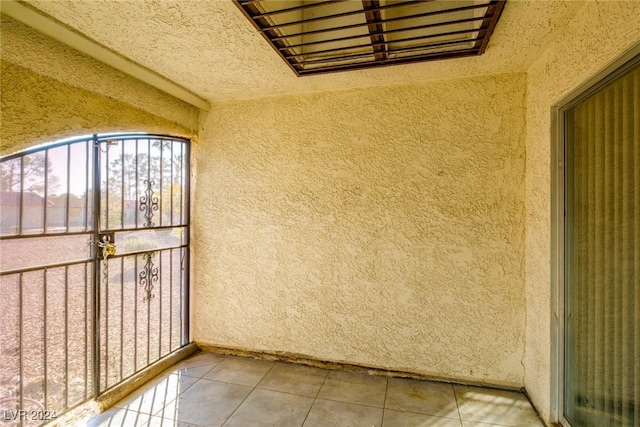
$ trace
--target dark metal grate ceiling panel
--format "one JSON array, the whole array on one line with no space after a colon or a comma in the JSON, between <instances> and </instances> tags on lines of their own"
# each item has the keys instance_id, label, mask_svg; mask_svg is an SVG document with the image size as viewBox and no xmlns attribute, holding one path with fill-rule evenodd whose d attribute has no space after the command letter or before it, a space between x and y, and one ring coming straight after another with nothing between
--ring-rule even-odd
<instances>
[{"instance_id":1,"label":"dark metal grate ceiling panel","mask_svg":"<svg viewBox=\"0 0 640 427\"><path fill-rule=\"evenodd\" d=\"M489 39L502 12L506 0L337 0L233 0L236 4L298 76L322 73L431 60L480 55L486 50Z\"/></svg>"}]
</instances>

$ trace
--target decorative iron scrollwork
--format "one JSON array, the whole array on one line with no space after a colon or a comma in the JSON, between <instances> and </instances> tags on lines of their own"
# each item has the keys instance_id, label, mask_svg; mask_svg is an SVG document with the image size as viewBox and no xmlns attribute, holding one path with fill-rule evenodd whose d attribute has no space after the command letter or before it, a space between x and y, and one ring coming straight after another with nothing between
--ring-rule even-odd
<instances>
[{"instance_id":1,"label":"decorative iron scrollwork","mask_svg":"<svg viewBox=\"0 0 640 427\"><path fill-rule=\"evenodd\" d=\"M152 222L153 216L153 212L159 210L159 200L158 196L154 194L154 192L152 188L155 184L155 182L151 180L144 180L144 183L146 186L145 194L140 197L140 211L144 213L144 217L146 221L143 226L148 228L156 226L154 222Z\"/></svg>"},{"instance_id":2,"label":"decorative iron scrollwork","mask_svg":"<svg viewBox=\"0 0 640 427\"><path fill-rule=\"evenodd\" d=\"M158 281L159 277L158 267L154 266L153 259L156 253L150 251L143 254L143 259L145 259L145 264L143 268L139 274L139 284L143 287L146 294L143 298L143 301L149 301L155 297L153 293L153 289Z\"/></svg>"}]
</instances>

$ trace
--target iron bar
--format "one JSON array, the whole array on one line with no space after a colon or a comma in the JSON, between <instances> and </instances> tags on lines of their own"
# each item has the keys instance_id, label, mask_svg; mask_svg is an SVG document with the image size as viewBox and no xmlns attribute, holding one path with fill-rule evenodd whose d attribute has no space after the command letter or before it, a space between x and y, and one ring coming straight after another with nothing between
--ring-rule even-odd
<instances>
[{"instance_id":1,"label":"iron bar","mask_svg":"<svg viewBox=\"0 0 640 427\"><path fill-rule=\"evenodd\" d=\"M47 307L47 268L42 269L43 287L43 316L44 320L43 325L43 338L44 342L43 351L43 357L44 361L43 370L43 381L44 403L44 408L48 408L47 400L48 384L48 369L47 350L48 346L47 333L47 316L48 312Z\"/></svg>"},{"instance_id":2,"label":"iron bar","mask_svg":"<svg viewBox=\"0 0 640 427\"><path fill-rule=\"evenodd\" d=\"M484 4L479 4L435 11L422 13L409 16L396 17L385 19L383 23L396 22L394 21L406 20L443 14L461 12L463 11L483 8L487 8L491 3L482 3ZM290 34L274 37L270 40L276 41L275 40L287 39L295 37L344 30L363 27L368 25L366 22L364 23L345 25L337 27L333 27L310 31ZM368 32L362 35L364 36L368 36Z\"/></svg>"},{"instance_id":3,"label":"iron bar","mask_svg":"<svg viewBox=\"0 0 640 427\"><path fill-rule=\"evenodd\" d=\"M291 21L280 24L271 25L271 26L262 27L263 31L295 25L304 24L325 20L363 14L365 10L361 9L358 9L353 11L337 13L338 14L328 15L295 21ZM382 6L374 6L366 10L373 12L377 11L377 12L388 9L397 8L424 2L424 0L411 0L398 3L393 3ZM406 17L402 17L402 19L407 19Z\"/></svg>"},{"instance_id":4,"label":"iron bar","mask_svg":"<svg viewBox=\"0 0 640 427\"><path fill-rule=\"evenodd\" d=\"M84 197L85 199L84 222L84 230L89 232L89 223L90 225L89 216L89 191L90 161L90 148L88 140L85 144L85 193Z\"/></svg>"},{"instance_id":5,"label":"iron bar","mask_svg":"<svg viewBox=\"0 0 640 427\"><path fill-rule=\"evenodd\" d=\"M159 324L158 332L159 336L158 341L158 353L160 357L163 353L162 352L162 308L163 304L162 301L163 293L162 295L163 279L162 281L163 275L163 267L162 265L163 251L159 251L159 272L160 270L159 279L159 315L158 326Z\"/></svg>"},{"instance_id":6,"label":"iron bar","mask_svg":"<svg viewBox=\"0 0 640 427\"><path fill-rule=\"evenodd\" d=\"M68 313L69 308L68 303L68 265L64 267L65 281L64 303L65 307L65 320L64 324L65 346L64 350L65 354L65 369L64 373L65 379L64 404L64 408L68 407L68 397L69 381L68 374L69 370L68 349L69 345L68 334L68 322L69 318Z\"/></svg>"},{"instance_id":7,"label":"iron bar","mask_svg":"<svg viewBox=\"0 0 640 427\"><path fill-rule=\"evenodd\" d=\"M173 249L169 250L170 260L170 267L169 276L171 279L169 289L170 287L169 307L170 317L169 340L169 348L173 350L173 284Z\"/></svg>"},{"instance_id":8,"label":"iron bar","mask_svg":"<svg viewBox=\"0 0 640 427\"><path fill-rule=\"evenodd\" d=\"M51 264L35 266L24 268L0 271L0 277L15 274L30 272L41 270L45 268L50 268L63 267L67 265L71 265L80 264L92 261L94 257L90 257L85 259L76 260L69 262L53 263ZM117 259L117 258L135 255L142 255L149 250L139 250L141 251L130 252L123 254L117 254L109 258L111 259ZM161 248L162 250L169 249L174 249L188 246L188 243L180 243L180 244ZM189 232L186 229L185 232Z\"/></svg>"},{"instance_id":9,"label":"iron bar","mask_svg":"<svg viewBox=\"0 0 640 427\"><path fill-rule=\"evenodd\" d=\"M286 13L303 10L316 7L329 5L330 4L338 3L347 1L349 0L326 0L328 1L316 2L318 3L303 4L298 6L272 11L264 12L259 14L253 15L256 18L261 18L270 16L278 14ZM245 3L250 3L248 2L242 2Z\"/></svg>"},{"instance_id":10,"label":"iron bar","mask_svg":"<svg viewBox=\"0 0 640 427\"><path fill-rule=\"evenodd\" d=\"M276 50L280 47L284 47L283 43L279 41L273 41L272 38L277 36L278 32L274 30L268 30L263 32L260 27L270 25L270 21L265 18L257 18L255 19L251 17L251 14L258 14L262 12L253 4L247 4L245 8L241 7L238 3L236 3L242 12L252 24L262 35L268 42L272 48ZM295 68L293 68L289 62L286 62L287 66L289 66L295 73Z\"/></svg>"},{"instance_id":11,"label":"iron bar","mask_svg":"<svg viewBox=\"0 0 640 427\"><path fill-rule=\"evenodd\" d=\"M184 225L184 217L183 213L184 203L183 205L184 199L184 184L185 180L184 175L185 169L184 146L184 144L180 144L180 163L181 161L180 170L180 225Z\"/></svg>"},{"instance_id":12,"label":"iron bar","mask_svg":"<svg viewBox=\"0 0 640 427\"><path fill-rule=\"evenodd\" d=\"M466 39L461 40L456 40L447 42L437 43L405 48L398 49L386 50L388 54L411 52L425 50L447 46L471 43L476 40ZM300 62L301 65L325 63L328 62L339 62L357 58L369 57L373 55L373 52L365 52L367 53L345 55L343 56L334 56L323 58L310 60ZM376 62L385 62L383 60Z\"/></svg>"},{"instance_id":13,"label":"iron bar","mask_svg":"<svg viewBox=\"0 0 640 427\"><path fill-rule=\"evenodd\" d=\"M48 158L49 150L44 150L44 197L43 216L42 233L39 234L45 234L47 230L48 226L47 222L48 222L48 179Z\"/></svg>"},{"instance_id":14,"label":"iron bar","mask_svg":"<svg viewBox=\"0 0 640 427\"><path fill-rule=\"evenodd\" d=\"M185 247L187 262L185 277L186 285L182 296L185 307L184 315L188 321L185 322L184 333L182 344L186 344L189 340L190 334L190 289L189 285L190 281L190 234L191 212L190 204L191 198L191 165L190 161L191 157L191 147L189 144L185 144L186 155L184 160L186 173L186 191L185 200L186 208L185 227L182 231L180 244Z\"/></svg>"},{"instance_id":15,"label":"iron bar","mask_svg":"<svg viewBox=\"0 0 640 427\"><path fill-rule=\"evenodd\" d=\"M146 348L147 350L147 365L149 365L150 359L150 347L151 325L150 315L151 305L151 298L147 298L146 302L147 302L147 344Z\"/></svg>"},{"instance_id":16,"label":"iron bar","mask_svg":"<svg viewBox=\"0 0 640 427\"><path fill-rule=\"evenodd\" d=\"M435 27L457 25L479 21L483 21L487 18L493 18L493 15L489 16L469 18L452 21L434 23L381 31L373 34L385 35L426 29ZM369 34L357 34L359 35L348 36L302 43L286 46L290 49L299 47L303 47L321 44L325 44L350 40L365 38L369 37ZM446 32L429 35L429 37L435 37L455 34L458 32ZM388 43L395 43L403 40L402 39L388 41ZM470 29L469 32L473 32L478 31L478 29Z\"/></svg>"},{"instance_id":17,"label":"iron bar","mask_svg":"<svg viewBox=\"0 0 640 427\"><path fill-rule=\"evenodd\" d=\"M180 248L181 253L180 264L180 283L179 287L180 303L179 315L180 323L180 331L181 335L180 344L181 345L185 344L185 335L184 314L184 310L185 298L183 298L184 292L184 274L185 276L184 262L186 251L182 248Z\"/></svg>"},{"instance_id":18,"label":"iron bar","mask_svg":"<svg viewBox=\"0 0 640 427\"><path fill-rule=\"evenodd\" d=\"M122 379L124 374L124 310L124 256L120 260L120 311L121 315L120 324L121 328L120 335L120 373L119 378Z\"/></svg>"},{"instance_id":19,"label":"iron bar","mask_svg":"<svg viewBox=\"0 0 640 427\"><path fill-rule=\"evenodd\" d=\"M387 58L387 48L384 36L378 34L383 31L382 20L379 7L379 0L362 0L362 4L365 11L365 16L366 20L369 25L367 26L372 47L374 52L374 56L376 60L382 60Z\"/></svg>"},{"instance_id":20,"label":"iron bar","mask_svg":"<svg viewBox=\"0 0 640 427\"><path fill-rule=\"evenodd\" d=\"M100 342L101 338L100 323L100 286L99 279L101 276L101 267L99 262L93 261L94 267L92 282L92 325L93 331L92 338L92 371L93 393L100 393L101 389L100 379L101 375L100 362ZM101 188L100 148L97 136L94 133L93 140L93 213L93 220L94 242L99 241L100 216ZM96 256L97 248L93 244L91 254L94 259Z\"/></svg>"},{"instance_id":21,"label":"iron bar","mask_svg":"<svg viewBox=\"0 0 640 427\"><path fill-rule=\"evenodd\" d=\"M46 146L40 145L24 150L10 154L6 156L2 156L3 161L7 160L20 158L26 156L42 151L46 149L51 149L70 144L78 142L89 141L93 139L90 137L85 136L78 138L58 141L51 144L46 144Z\"/></svg>"},{"instance_id":22,"label":"iron bar","mask_svg":"<svg viewBox=\"0 0 640 427\"><path fill-rule=\"evenodd\" d=\"M104 311L105 315L105 331L104 338L105 344L104 361L103 365L105 370L105 389L109 387L109 360L110 362L109 351L109 281L108 272L109 259L107 258L105 262L102 263L104 268L107 270L107 274L103 273L106 278L104 285L105 303ZM100 278L97 280L101 280Z\"/></svg>"},{"instance_id":23,"label":"iron bar","mask_svg":"<svg viewBox=\"0 0 640 427\"><path fill-rule=\"evenodd\" d=\"M398 64L405 64L430 60L457 58L459 58L477 54L477 49L467 49L463 50L446 52L439 52L431 54L415 55L417 56L389 59L373 63L369 61L356 64L335 65L327 67L312 69L304 69L298 70L298 75L307 75L316 74L320 72L324 73L337 72L345 70L370 68L373 66L384 66Z\"/></svg>"},{"instance_id":24,"label":"iron bar","mask_svg":"<svg viewBox=\"0 0 640 427\"><path fill-rule=\"evenodd\" d=\"M88 302L88 293L87 291L89 286L87 273L88 263L85 262L83 271L84 275L84 320L83 324L84 328L84 346L85 352L83 360L84 366L84 399L88 398L89 394L88 375L88 355L90 352L88 348L89 347L88 334L88 326L89 320L88 309L89 311Z\"/></svg>"},{"instance_id":25,"label":"iron bar","mask_svg":"<svg viewBox=\"0 0 640 427\"><path fill-rule=\"evenodd\" d=\"M505 4L505 0L500 0L496 2L492 2L491 6L489 6L486 14L487 20L483 22L484 31L483 36L478 38L483 41L481 42L480 46L476 46L479 50L478 49L479 54L484 53L488 45L489 39L492 34L503 11ZM491 15L491 19L488 18L489 15Z\"/></svg>"},{"instance_id":26,"label":"iron bar","mask_svg":"<svg viewBox=\"0 0 640 427\"><path fill-rule=\"evenodd\" d=\"M24 350L23 342L24 332L24 315L23 310L24 306L23 295L23 273L20 273L19 276L19 409L24 408L24 366L23 362ZM21 418L20 425L24 424L23 423Z\"/></svg>"},{"instance_id":27,"label":"iron bar","mask_svg":"<svg viewBox=\"0 0 640 427\"><path fill-rule=\"evenodd\" d=\"M139 158L138 139L135 139L135 190L136 188L135 195L135 200L139 202L139 178L138 174L139 168ZM138 214L138 209L135 209L135 227L137 230L139 221Z\"/></svg>"},{"instance_id":28,"label":"iron bar","mask_svg":"<svg viewBox=\"0 0 640 427\"><path fill-rule=\"evenodd\" d=\"M95 141L105 141L109 140L116 141L125 140L138 137L143 133L121 133L123 134L103 135L84 136L79 138L61 140L48 145L47 143L45 148L41 145L5 156L1 156L2 161L20 158L43 150L56 148L60 146L81 142L95 143ZM145 136L161 138L168 141L185 142L184 138L174 136L165 134L145 134Z\"/></svg>"},{"instance_id":29,"label":"iron bar","mask_svg":"<svg viewBox=\"0 0 640 427\"><path fill-rule=\"evenodd\" d=\"M24 160L24 156L20 158L20 179L19 212L19 235L22 235L24 231Z\"/></svg>"},{"instance_id":30,"label":"iron bar","mask_svg":"<svg viewBox=\"0 0 640 427\"><path fill-rule=\"evenodd\" d=\"M125 169L125 142L123 141L121 145L121 224L120 228L123 229L125 228Z\"/></svg>"},{"instance_id":31,"label":"iron bar","mask_svg":"<svg viewBox=\"0 0 640 427\"><path fill-rule=\"evenodd\" d=\"M50 269L81 264L85 264L93 261L93 257L90 258L63 263L56 263L20 269L6 270L0 271L0 276L5 276L30 272L37 271L45 269ZM131 252L126 254L113 256L112 258L116 258L144 254L146 250L135 252ZM170 249L176 249L187 246L186 242L185 244L163 248L163 250Z\"/></svg>"},{"instance_id":32,"label":"iron bar","mask_svg":"<svg viewBox=\"0 0 640 427\"><path fill-rule=\"evenodd\" d=\"M54 237L58 237L62 235L66 236L89 235L93 233L81 231L76 232L72 232L61 234L62 233L39 234L34 235L30 234L22 235L9 235L0 237L0 241L7 240L26 239L33 238ZM173 229L177 227L183 227L188 225L186 224L182 225L168 226L157 227L153 227L154 230L166 230ZM117 230L117 232L123 232L138 231L142 229L138 228L126 228L121 230Z\"/></svg>"},{"instance_id":33,"label":"iron bar","mask_svg":"<svg viewBox=\"0 0 640 427\"><path fill-rule=\"evenodd\" d=\"M138 287L134 285L134 347L134 372L137 372L137 358L138 338L137 334L138 324L138 318L137 314L138 312L137 308L138 294ZM134 258L134 271L137 272L138 270L138 254Z\"/></svg>"},{"instance_id":34,"label":"iron bar","mask_svg":"<svg viewBox=\"0 0 640 427\"><path fill-rule=\"evenodd\" d=\"M105 146L106 146L105 159L105 165L104 169L105 173L105 205L103 209L105 213L105 221L103 229L107 230L110 228L109 213L110 208L109 203L109 197L110 193L109 188L109 177L110 173L109 168L109 158L110 146L109 141L106 141Z\"/></svg>"},{"instance_id":35,"label":"iron bar","mask_svg":"<svg viewBox=\"0 0 640 427\"><path fill-rule=\"evenodd\" d=\"M71 154L71 150L70 145L67 145L67 162L66 167L67 165L66 172L67 173L66 180L67 185L66 192L66 213L65 218L66 222L65 233L69 233L70 221L70 215L71 211L70 206L70 174Z\"/></svg>"},{"instance_id":36,"label":"iron bar","mask_svg":"<svg viewBox=\"0 0 640 427\"><path fill-rule=\"evenodd\" d=\"M170 207L171 205L170 215L171 219L170 221L170 225L173 226L173 219L174 215L173 206L174 182L175 182L173 167L174 161L174 144L172 140L171 145L171 198L171 202Z\"/></svg>"},{"instance_id":37,"label":"iron bar","mask_svg":"<svg viewBox=\"0 0 640 427\"><path fill-rule=\"evenodd\" d=\"M454 35L458 35L477 32L479 29L470 29L468 30L463 30L444 33L440 33L431 35L419 36L400 39L379 43L374 43L355 45L345 47L315 51L307 53L297 54L289 56L283 56L287 59L293 56L297 57L304 56L308 56L345 50L364 48L380 44L389 45L406 42L447 36ZM424 45L422 46L415 46L418 47L424 47L430 45ZM476 39L469 39L470 43Z\"/></svg>"},{"instance_id":38,"label":"iron bar","mask_svg":"<svg viewBox=\"0 0 640 427\"><path fill-rule=\"evenodd\" d=\"M164 161L163 157L164 149L164 141L160 140L160 155L159 166L160 170L159 185L159 193L160 195L159 200L159 204L160 220L159 225L163 227L163 212L164 214L163 205L163 190L164 168Z\"/></svg>"},{"instance_id":39,"label":"iron bar","mask_svg":"<svg viewBox=\"0 0 640 427\"><path fill-rule=\"evenodd\" d=\"M152 220L153 216L153 211L158 209L157 199L154 200L153 192L153 188L152 188L155 183L151 180L151 146L150 139L147 139L147 178L146 182L147 186L146 198L147 204L147 211L144 217L148 219L144 225L146 227L154 227L155 225Z\"/></svg>"},{"instance_id":40,"label":"iron bar","mask_svg":"<svg viewBox=\"0 0 640 427\"><path fill-rule=\"evenodd\" d=\"M78 260L71 262L50 264L37 266L18 269L0 271L0 276L6 276L14 274L24 273L38 271L49 268L65 267L63 266L67 265L71 265L78 264L91 260L89 259L82 260Z\"/></svg>"},{"instance_id":41,"label":"iron bar","mask_svg":"<svg viewBox=\"0 0 640 427\"><path fill-rule=\"evenodd\" d=\"M67 236L88 235L92 233L90 233L83 231L78 232L60 233L36 234L14 235L8 235L0 237L0 241L9 240L26 239L35 238L58 237L63 236Z\"/></svg>"}]
</instances>

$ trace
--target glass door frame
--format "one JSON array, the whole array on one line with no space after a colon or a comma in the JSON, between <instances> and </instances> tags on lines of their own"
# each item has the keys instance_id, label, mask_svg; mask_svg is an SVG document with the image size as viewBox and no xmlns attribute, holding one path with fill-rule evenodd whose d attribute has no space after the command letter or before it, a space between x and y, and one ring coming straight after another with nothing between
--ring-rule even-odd
<instances>
[{"instance_id":1,"label":"glass door frame","mask_svg":"<svg viewBox=\"0 0 640 427\"><path fill-rule=\"evenodd\" d=\"M565 362L564 351L566 335L565 330L565 286L566 280L565 261L565 251L567 247L565 222L567 171L565 166L567 133L565 123L567 111L608 84L640 62L640 42L629 49L602 70L572 91L551 108L551 229L551 390L551 421L566 427L572 426L564 416L564 394Z\"/></svg>"}]
</instances>

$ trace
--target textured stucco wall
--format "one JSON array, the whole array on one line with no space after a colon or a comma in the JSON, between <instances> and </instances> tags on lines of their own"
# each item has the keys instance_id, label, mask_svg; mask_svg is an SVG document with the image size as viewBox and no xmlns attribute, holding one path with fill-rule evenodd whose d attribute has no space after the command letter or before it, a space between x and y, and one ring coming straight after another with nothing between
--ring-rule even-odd
<instances>
[{"instance_id":1,"label":"textured stucco wall","mask_svg":"<svg viewBox=\"0 0 640 427\"><path fill-rule=\"evenodd\" d=\"M189 137L197 128L197 112L184 102L178 100L40 34L1 14L1 87L2 117L0 143L0 153L5 154L37 144L75 135L111 131L143 131L167 133Z\"/></svg>"},{"instance_id":2,"label":"textured stucco wall","mask_svg":"<svg viewBox=\"0 0 640 427\"><path fill-rule=\"evenodd\" d=\"M551 107L560 101L564 96L594 75L640 39L640 1L618 2L586 2L566 27L561 28L557 38L528 70L527 124L526 199L527 208L526 225L526 289L527 313L525 371L525 388L545 420L550 420L551 408L551 299L550 266L551 253L550 238L550 152L551 130L550 115Z\"/></svg>"},{"instance_id":3,"label":"textured stucco wall","mask_svg":"<svg viewBox=\"0 0 640 427\"><path fill-rule=\"evenodd\" d=\"M524 143L526 79L522 73L442 82L438 84L361 90L218 104L202 120L198 158L198 182L194 200L194 251L193 331L196 342L256 350L292 352L332 361L348 362L450 378L515 386L523 385L524 310Z\"/></svg>"}]
</instances>

